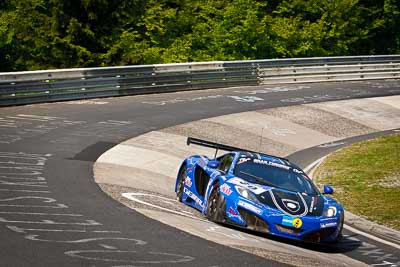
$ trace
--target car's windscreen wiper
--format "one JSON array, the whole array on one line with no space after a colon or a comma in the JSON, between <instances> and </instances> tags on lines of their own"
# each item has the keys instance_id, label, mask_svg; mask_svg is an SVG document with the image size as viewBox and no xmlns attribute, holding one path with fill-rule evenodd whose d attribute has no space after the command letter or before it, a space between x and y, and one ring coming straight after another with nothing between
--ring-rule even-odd
<instances>
[{"instance_id":1,"label":"car's windscreen wiper","mask_svg":"<svg viewBox=\"0 0 400 267\"><path fill-rule=\"evenodd\" d=\"M267 181L262 178L252 174L242 171L239 172L250 177L254 178L256 181L258 183L270 186L277 187L277 186Z\"/></svg>"}]
</instances>

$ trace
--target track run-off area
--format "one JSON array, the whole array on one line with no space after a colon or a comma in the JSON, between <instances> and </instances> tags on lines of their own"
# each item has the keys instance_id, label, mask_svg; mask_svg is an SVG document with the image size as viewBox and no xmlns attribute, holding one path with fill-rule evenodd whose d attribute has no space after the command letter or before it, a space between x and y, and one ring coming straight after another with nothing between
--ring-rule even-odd
<instances>
[{"instance_id":1,"label":"track run-off area","mask_svg":"<svg viewBox=\"0 0 400 267\"><path fill-rule=\"evenodd\" d=\"M0 249L1 264L5 266L219 266L270 266L299 265L361 266L365 264L380 266L400 266L399 249L387 243L347 230L338 247L323 248L255 234L206 222L196 211L182 206L174 199L173 183L180 160L190 153L210 153L199 148L187 147L183 141L189 135L205 138L235 146L242 147L285 156L305 167L330 151L347 144L358 136L371 137L400 127L399 95L400 80L246 87L75 101L0 108ZM264 128L263 137L260 147L260 130Z\"/></svg>"}]
</instances>

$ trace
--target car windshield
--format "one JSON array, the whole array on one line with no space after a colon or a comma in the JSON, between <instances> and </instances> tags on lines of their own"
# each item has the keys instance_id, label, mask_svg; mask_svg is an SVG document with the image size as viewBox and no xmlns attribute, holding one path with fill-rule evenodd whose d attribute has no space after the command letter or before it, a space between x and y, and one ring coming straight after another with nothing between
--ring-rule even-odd
<instances>
[{"instance_id":1,"label":"car windshield","mask_svg":"<svg viewBox=\"0 0 400 267\"><path fill-rule=\"evenodd\" d=\"M301 170L295 169L289 166L266 160L262 160L249 158L246 161L241 158L236 165L234 171L234 175L247 181L266 185L296 192L305 193L309 195L316 195L320 193L312 182Z\"/></svg>"}]
</instances>

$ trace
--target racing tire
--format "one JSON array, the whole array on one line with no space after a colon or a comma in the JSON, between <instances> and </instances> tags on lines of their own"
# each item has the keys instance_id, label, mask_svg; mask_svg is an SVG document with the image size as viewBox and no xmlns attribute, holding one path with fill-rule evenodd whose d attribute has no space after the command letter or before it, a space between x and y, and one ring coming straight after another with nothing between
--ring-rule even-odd
<instances>
[{"instance_id":1,"label":"racing tire","mask_svg":"<svg viewBox=\"0 0 400 267\"><path fill-rule=\"evenodd\" d=\"M207 203L206 211L206 215L207 219L213 222L223 222L224 220L224 202L223 197L220 193L220 187L218 182L216 183L215 183L211 190Z\"/></svg>"},{"instance_id":2,"label":"racing tire","mask_svg":"<svg viewBox=\"0 0 400 267\"><path fill-rule=\"evenodd\" d=\"M182 202L183 193L184 189L184 187L186 176L186 165L183 165L179 171L178 179L177 190L176 192L178 201L181 202Z\"/></svg>"},{"instance_id":3,"label":"racing tire","mask_svg":"<svg viewBox=\"0 0 400 267\"><path fill-rule=\"evenodd\" d=\"M338 241L341 237L342 239L342 234L344 223L344 211L343 211L340 216L340 222L339 226Z\"/></svg>"}]
</instances>

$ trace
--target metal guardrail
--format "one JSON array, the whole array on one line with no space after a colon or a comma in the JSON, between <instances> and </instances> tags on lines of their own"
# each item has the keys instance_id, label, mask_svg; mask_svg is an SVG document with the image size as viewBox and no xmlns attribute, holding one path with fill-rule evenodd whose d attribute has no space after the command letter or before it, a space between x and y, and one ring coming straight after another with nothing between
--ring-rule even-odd
<instances>
[{"instance_id":1,"label":"metal guardrail","mask_svg":"<svg viewBox=\"0 0 400 267\"><path fill-rule=\"evenodd\" d=\"M0 106L4 106L103 97L107 97L189 90L193 90L266 84L341 81L354 81L359 80L400 78L400 55L387 55L381 56L333 57L281 59L242 61L225 61L192 63L145 65L137 66L69 69L0 73Z\"/></svg>"}]
</instances>

